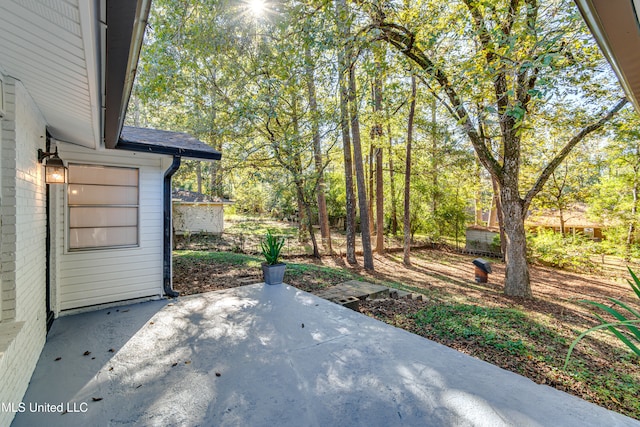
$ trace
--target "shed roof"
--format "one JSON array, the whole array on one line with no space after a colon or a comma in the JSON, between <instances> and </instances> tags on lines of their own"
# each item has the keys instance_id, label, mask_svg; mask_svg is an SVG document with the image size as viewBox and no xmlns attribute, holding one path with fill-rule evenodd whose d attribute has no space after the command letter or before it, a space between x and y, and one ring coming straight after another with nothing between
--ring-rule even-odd
<instances>
[{"instance_id":1,"label":"shed roof","mask_svg":"<svg viewBox=\"0 0 640 427\"><path fill-rule=\"evenodd\" d=\"M221 160L221 153L194 137L186 133L125 126L122 131L119 141L115 148L125 150L170 155L206 160Z\"/></svg>"},{"instance_id":2,"label":"shed roof","mask_svg":"<svg viewBox=\"0 0 640 427\"><path fill-rule=\"evenodd\" d=\"M175 189L172 193L172 199L176 201L188 203L209 203L222 204L231 203L228 199L224 199L219 197L214 197L204 194L187 190L181 189Z\"/></svg>"}]
</instances>

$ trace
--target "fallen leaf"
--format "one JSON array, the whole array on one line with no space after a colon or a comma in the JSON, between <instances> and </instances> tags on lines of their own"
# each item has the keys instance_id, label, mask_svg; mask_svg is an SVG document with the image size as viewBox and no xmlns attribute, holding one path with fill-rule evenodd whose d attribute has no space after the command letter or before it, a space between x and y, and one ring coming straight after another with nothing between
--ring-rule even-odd
<instances>
[{"instance_id":1,"label":"fallen leaf","mask_svg":"<svg viewBox=\"0 0 640 427\"><path fill-rule=\"evenodd\" d=\"M97 358L93 357L92 356L91 360L95 360Z\"/></svg>"},{"instance_id":2,"label":"fallen leaf","mask_svg":"<svg viewBox=\"0 0 640 427\"><path fill-rule=\"evenodd\" d=\"M150 322L148 323L152 325L155 323L152 321Z\"/></svg>"},{"instance_id":3,"label":"fallen leaf","mask_svg":"<svg viewBox=\"0 0 640 427\"><path fill-rule=\"evenodd\" d=\"M303 322L301 326L303 329L305 326Z\"/></svg>"},{"instance_id":4,"label":"fallen leaf","mask_svg":"<svg viewBox=\"0 0 640 427\"><path fill-rule=\"evenodd\" d=\"M186 363L184 364L191 364L191 361L189 360L184 362Z\"/></svg>"},{"instance_id":5,"label":"fallen leaf","mask_svg":"<svg viewBox=\"0 0 640 427\"><path fill-rule=\"evenodd\" d=\"M617 404L619 405L621 404L615 397L611 396L611 400Z\"/></svg>"},{"instance_id":6,"label":"fallen leaf","mask_svg":"<svg viewBox=\"0 0 640 427\"><path fill-rule=\"evenodd\" d=\"M215 373L216 377L220 377L221 375L221 373L217 372Z\"/></svg>"},{"instance_id":7,"label":"fallen leaf","mask_svg":"<svg viewBox=\"0 0 640 427\"><path fill-rule=\"evenodd\" d=\"M107 315L110 315L111 312L109 312L111 311L107 312Z\"/></svg>"},{"instance_id":8,"label":"fallen leaf","mask_svg":"<svg viewBox=\"0 0 640 427\"><path fill-rule=\"evenodd\" d=\"M59 357L57 357L53 360L58 361L62 359L63 358Z\"/></svg>"},{"instance_id":9,"label":"fallen leaf","mask_svg":"<svg viewBox=\"0 0 640 427\"><path fill-rule=\"evenodd\" d=\"M87 356L91 354L91 353L90 351L86 351L82 354L85 356Z\"/></svg>"},{"instance_id":10,"label":"fallen leaf","mask_svg":"<svg viewBox=\"0 0 640 427\"><path fill-rule=\"evenodd\" d=\"M97 402L103 400L103 398L101 397L92 397L92 401Z\"/></svg>"},{"instance_id":11,"label":"fallen leaf","mask_svg":"<svg viewBox=\"0 0 640 427\"><path fill-rule=\"evenodd\" d=\"M109 371L113 371L113 369L115 368L111 367L110 366Z\"/></svg>"},{"instance_id":12,"label":"fallen leaf","mask_svg":"<svg viewBox=\"0 0 640 427\"><path fill-rule=\"evenodd\" d=\"M172 367L174 367L178 365L178 362L174 362L172 365Z\"/></svg>"},{"instance_id":13,"label":"fallen leaf","mask_svg":"<svg viewBox=\"0 0 640 427\"><path fill-rule=\"evenodd\" d=\"M143 386L142 385L142 384L139 385L135 388L137 389Z\"/></svg>"},{"instance_id":14,"label":"fallen leaf","mask_svg":"<svg viewBox=\"0 0 640 427\"><path fill-rule=\"evenodd\" d=\"M115 349L111 348L107 351L113 353L115 352Z\"/></svg>"}]
</instances>

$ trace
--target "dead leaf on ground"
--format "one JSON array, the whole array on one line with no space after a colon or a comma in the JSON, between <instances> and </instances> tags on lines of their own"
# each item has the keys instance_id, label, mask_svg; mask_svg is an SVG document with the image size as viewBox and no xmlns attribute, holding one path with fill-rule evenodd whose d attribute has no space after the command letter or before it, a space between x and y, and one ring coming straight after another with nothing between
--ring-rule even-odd
<instances>
[{"instance_id":1,"label":"dead leaf on ground","mask_svg":"<svg viewBox=\"0 0 640 427\"><path fill-rule=\"evenodd\" d=\"M103 398L101 397L92 397L92 401L97 402L103 400Z\"/></svg>"},{"instance_id":2,"label":"dead leaf on ground","mask_svg":"<svg viewBox=\"0 0 640 427\"><path fill-rule=\"evenodd\" d=\"M62 357L57 357L53 360L58 361L62 359Z\"/></svg>"},{"instance_id":3,"label":"dead leaf on ground","mask_svg":"<svg viewBox=\"0 0 640 427\"><path fill-rule=\"evenodd\" d=\"M87 350L88 351L86 351L82 354L85 356L87 356L91 354L91 352Z\"/></svg>"}]
</instances>

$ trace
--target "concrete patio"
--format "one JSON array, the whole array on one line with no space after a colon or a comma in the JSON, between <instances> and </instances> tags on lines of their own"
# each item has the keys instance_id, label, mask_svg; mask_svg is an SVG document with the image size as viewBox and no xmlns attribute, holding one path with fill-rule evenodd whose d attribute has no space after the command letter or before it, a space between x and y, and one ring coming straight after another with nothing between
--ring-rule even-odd
<instances>
[{"instance_id":1,"label":"concrete patio","mask_svg":"<svg viewBox=\"0 0 640 427\"><path fill-rule=\"evenodd\" d=\"M286 285L267 286L259 284L167 301L156 301L64 317L55 321L23 402L24 411L16 415L13 426L101 426L124 425L161 426L584 426L640 426L639 422L499 368Z\"/></svg>"}]
</instances>

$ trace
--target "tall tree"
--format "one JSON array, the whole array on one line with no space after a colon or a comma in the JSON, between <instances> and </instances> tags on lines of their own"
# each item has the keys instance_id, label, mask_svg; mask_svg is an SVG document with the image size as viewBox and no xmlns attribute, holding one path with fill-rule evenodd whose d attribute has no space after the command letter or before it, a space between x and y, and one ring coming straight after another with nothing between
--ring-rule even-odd
<instances>
[{"instance_id":1,"label":"tall tree","mask_svg":"<svg viewBox=\"0 0 640 427\"><path fill-rule=\"evenodd\" d=\"M416 77L412 73L411 80L411 89L410 108L407 129L407 137L405 163L405 175L404 198L404 248L403 261L406 266L411 265L410 254L411 234L411 194L410 190L411 182L411 171L413 132L414 121L416 108L416 98L417 90Z\"/></svg>"},{"instance_id":2,"label":"tall tree","mask_svg":"<svg viewBox=\"0 0 640 427\"><path fill-rule=\"evenodd\" d=\"M576 145L588 135L598 130L627 103L626 99L619 100L607 113L592 114L540 172L532 187L522 190L520 183L520 170L524 131L536 109L553 108L551 104L543 105L551 81L566 84L581 84L578 77L586 81L596 73L574 57L582 54L580 46L585 43L584 26L575 12L575 5L565 0L560 0L543 9L537 0L518 0L487 2L464 0L460 3L440 6L451 17L446 23L451 26L451 18L456 18L458 24L453 28L464 28L463 37L457 36L457 48L452 48L451 40L442 43L433 32L425 35L418 26L411 28L401 23L400 13L392 9L370 11L372 22L370 28L420 67L433 84L434 89L443 94L447 109L471 142L481 163L494 178L499 186L503 225L506 237L505 260L505 294L513 296L532 297L527 259L524 221L530 204L556 168ZM473 84L481 95L490 93L492 102L484 108L493 115L493 123L502 143L502 151L498 157L480 136L474 125L478 121L471 116L469 105L474 103ZM446 29L441 30L451 38L452 32ZM593 67L593 59L582 56ZM457 73L453 67L457 62L459 66ZM577 77L571 81L571 72Z\"/></svg>"},{"instance_id":3,"label":"tall tree","mask_svg":"<svg viewBox=\"0 0 640 427\"><path fill-rule=\"evenodd\" d=\"M305 45L305 69L311 121L314 155L314 161L317 178L317 191L318 217L323 244L328 252L332 252L331 240L325 193L324 166L322 153L319 120L319 116L316 93L314 69L314 63L309 44Z\"/></svg>"},{"instance_id":4,"label":"tall tree","mask_svg":"<svg viewBox=\"0 0 640 427\"><path fill-rule=\"evenodd\" d=\"M352 54L349 57L348 89L349 97L349 114L353 147L355 169L358 198L358 203L360 214L361 238L363 251L364 267L367 270L374 270L371 242L370 224L368 220L369 216L369 209L367 205L367 195L364 175L359 116L359 109L357 99L356 68L356 59Z\"/></svg>"},{"instance_id":5,"label":"tall tree","mask_svg":"<svg viewBox=\"0 0 640 427\"><path fill-rule=\"evenodd\" d=\"M376 211L376 252L379 254L384 254L384 194L383 171L383 135L384 137L382 118L383 120L383 108L382 104L383 96L383 78L382 63L384 55L384 51L379 48L374 47L374 54L375 58L374 63L373 100L374 116L374 123L372 129L372 146L374 147L375 161L375 172L376 184L375 189Z\"/></svg>"},{"instance_id":6,"label":"tall tree","mask_svg":"<svg viewBox=\"0 0 640 427\"><path fill-rule=\"evenodd\" d=\"M356 203L353 178L353 163L351 151L351 135L348 104L349 100L348 78L351 56L349 18L345 0L335 0L336 24L339 37L343 44L338 50L338 75L340 99L340 124L343 146L344 167L345 171L346 206L346 217L345 221L346 235L346 261L353 265L357 264L355 249L356 215Z\"/></svg>"}]
</instances>

